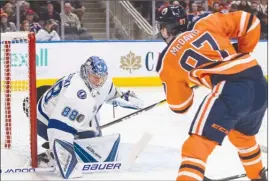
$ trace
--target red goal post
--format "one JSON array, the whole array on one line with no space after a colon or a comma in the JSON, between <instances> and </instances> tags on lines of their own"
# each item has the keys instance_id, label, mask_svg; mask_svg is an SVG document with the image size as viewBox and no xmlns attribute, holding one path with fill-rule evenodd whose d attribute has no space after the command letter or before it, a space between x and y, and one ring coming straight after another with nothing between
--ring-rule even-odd
<instances>
[{"instance_id":1,"label":"red goal post","mask_svg":"<svg viewBox=\"0 0 269 181\"><path fill-rule=\"evenodd\" d=\"M23 151L30 159L30 163L33 167L37 167L37 127L36 120L37 116L36 105L36 47L35 34L28 32L10 32L6 33L1 33L1 106L1 155L4 148L7 151L15 151L19 156ZM29 100L29 117L23 114L23 101L26 96Z\"/></svg>"}]
</instances>

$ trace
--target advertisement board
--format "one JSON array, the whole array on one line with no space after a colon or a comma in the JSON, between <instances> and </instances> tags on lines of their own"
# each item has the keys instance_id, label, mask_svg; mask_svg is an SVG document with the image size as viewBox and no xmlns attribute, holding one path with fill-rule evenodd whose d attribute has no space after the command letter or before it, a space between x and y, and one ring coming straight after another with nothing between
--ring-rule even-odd
<instances>
[{"instance_id":1,"label":"advertisement board","mask_svg":"<svg viewBox=\"0 0 269 181\"><path fill-rule=\"evenodd\" d=\"M156 86L161 85L157 74L155 70L159 54L166 46L165 42L152 41L154 42L146 41L107 42L105 41L88 42L42 42L36 44L36 60L38 85L48 84L52 84L55 80L72 72L79 71L81 64L85 62L90 56L98 56L102 58L107 62L109 73L116 85L121 86ZM12 46L11 54L12 76L12 80L19 80L24 79L27 74L27 61L28 55L26 45L16 44ZM253 54L260 64L265 74L267 74L267 42L259 42ZM3 64L4 56L1 56L1 64ZM5 66L1 66L2 69ZM1 71L2 74L5 71Z\"/></svg>"}]
</instances>

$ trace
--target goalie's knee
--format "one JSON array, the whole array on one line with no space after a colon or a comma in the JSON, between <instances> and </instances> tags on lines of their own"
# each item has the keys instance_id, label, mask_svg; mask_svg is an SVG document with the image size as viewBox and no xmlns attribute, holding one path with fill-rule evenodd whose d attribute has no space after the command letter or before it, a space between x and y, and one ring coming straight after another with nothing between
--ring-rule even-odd
<instances>
[{"instance_id":1,"label":"goalie's knee","mask_svg":"<svg viewBox=\"0 0 269 181\"><path fill-rule=\"evenodd\" d=\"M214 149L217 144L217 143L197 135L191 135L185 142L182 147L182 160L180 168L178 174L177 180L203 180L206 167L206 162L208 157Z\"/></svg>"}]
</instances>

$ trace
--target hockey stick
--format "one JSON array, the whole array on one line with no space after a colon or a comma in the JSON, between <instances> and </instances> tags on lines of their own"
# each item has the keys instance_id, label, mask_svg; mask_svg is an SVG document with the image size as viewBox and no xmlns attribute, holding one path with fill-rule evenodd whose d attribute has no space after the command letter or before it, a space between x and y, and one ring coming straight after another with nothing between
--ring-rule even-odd
<instances>
[{"instance_id":1,"label":"hockey stick","mask_svg":"<svg viewBox=\"0 0 269 181\"><path fill-rule=\"evenodd\" d=\"M145 112L149 110L153 109L153 108L165 103L166 101L166 99L164 99L158 102L148 106L144 108L139 110L127 115L113 121L108 123L101 126L100 125L100 129L102 129L118 123L130 118L139 114L143 112ZM195 89L199 87L200 86L193 86L190 88Z\"/></svg>"},{"instance_id":2,"label":"hockey stick","mask_svg":"<svg viewBox=\"0 0 269 181\"><path fill-rule=\"evenodd\" d=\"M205 177L203 181L227 181L241 178L246 177L248 176L245 174L238 174L240 175L236 175L232 176L219 179L212 179ZM268 171L268 169L265 169L265 171Z\"/></svg>"},{"instance_id":3,"label":"hockey stick","mask_svg":"<svg viewBox=\"0 0 269 181\"><path fill-rule=\"evenodd\" d=\"M139 114L145 111L151 110L153 108L162 104L166 102L166 99L165 99L163 100L162 100L158 102L144 108L139 110L127 115L113 121L108 123L101 126L100 125L100 129L102 129L118 123L130 118Z\"/></svg>"},{"instance_id":4,"label":"hockey stick","mask_svg":"<svg viewBox=\"0 0 269 181\"><path fill-rule=\"evenodd\" d=\"M267 154L268 152L268 150L266 146L260 145L260 148L262 152Z\"/></svg>"},{"instance_id":5,"label":"hockey stick","mask_svg":"<svg viewBox=\"0 0 269 181\"><path fill-rule=\"evenodd\" d=\"M204 180L202 181L227 181L241 178L246 177L246 174L238 174L240 175L236 175L232 176L219 179L212 179L205 177L204 176Z\"/></svg>"},{"instance_id":6,"label":"hockey stick","mask_svg":"<svg viewBox=\"0 0 269 181\"><path fill-rule=\"evenodd\" d=\"M102 129L118 123L124 121L124 120L132 118L132 117L137 115L145 111L145 112L149 110L153 109L153 108L165 103L166 101L166 99L164 99L160 101L149 106L134 112L130 114L124 116L108 123L98 127L100 128L98 129ZM49 142L46 142L42 144L42 147L46 149L49 149Z\"/></svg>"},{"instance_id":7,"label":"hockey stick","mask_svg":"<svg viewBox=\"0 0 269 181\"><path fill-rule=\"evenodd\" d=\"M153 136L149 133L144 133L142 137L140 139L135 145L132 150L129 154L126 160L121 161L123 162L118 161L114 162L106 162L86 163L82 163L84 164L82 170L83 173L93 173L102 172L121 171L128 170L133 163L134 163L136 159L139 155L145 148ZM0 172L1 176L3 174L27 173L37 173L52 172L56 171L54 167L48 168L37 168L25 167L23 168L1 168Z\"/></svg>"}]
</instances>

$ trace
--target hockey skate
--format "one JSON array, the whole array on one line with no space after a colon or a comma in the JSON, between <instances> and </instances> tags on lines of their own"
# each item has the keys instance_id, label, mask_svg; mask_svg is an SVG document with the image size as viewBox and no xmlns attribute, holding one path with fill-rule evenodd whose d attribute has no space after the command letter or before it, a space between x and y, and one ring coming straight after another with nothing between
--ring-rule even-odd
<instances>
[{"instance_id":1,"label":"hockey skate","mask_svg":"<svg viewBox=\"0 0 269 181\"><path fill-rule=\"evenodd\" d=\"M268 169L263 168L260 173L261 178L259 179L254 179L250 181L268 181L266 174L267 170Z\"/></svg>"}]
</instances>

